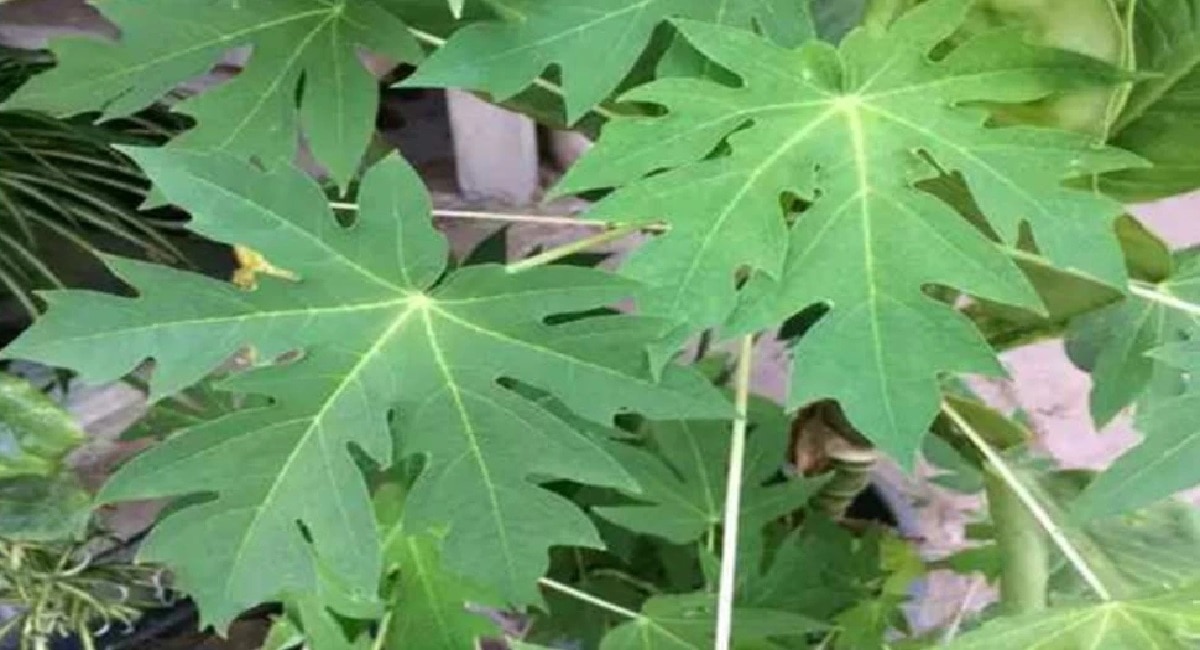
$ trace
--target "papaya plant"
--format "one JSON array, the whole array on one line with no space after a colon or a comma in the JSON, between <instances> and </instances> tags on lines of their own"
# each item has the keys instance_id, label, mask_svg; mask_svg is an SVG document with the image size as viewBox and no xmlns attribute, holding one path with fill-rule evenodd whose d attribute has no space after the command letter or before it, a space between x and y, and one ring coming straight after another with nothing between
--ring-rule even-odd
<instances>
[{"instance_id":1,"label":"papaya plant","mask_svg":"<svg viewBox=\"0 0 1200 650\"><path fill-rule=\"evenodd\" d=\"M95 384L119 380L152 359L146 390L153 403L192 393L217 400L153 415L179 427L120 468L95 501L170 500L140 550L141 561L164 565L217 631L262 602L283 606L265 647L428 649L570 647L628 650L862 648L1192 648L1200 635L1200 524L1173 495L1200 482L1196 256L1169 248L1129 213L1126 204L1200 189L1200 3L1196 0L742 0L477 0L160 0L94 0L122 34L118 41L66 37L53 43L56 65L15 91L3 107L116 120L152 105L235 48L251 48L245 68L234 78L173 106L196 126L161 147L121 147L151 181L157 200L188 211L193 234L235 247L244 266L227 281L134 259L105 258L130 291L120 295L71 290L41 293L46 310L2 355L64 368ZM473 216L437 210L416 171L398 154L367 163L380 87L357 57L364 49L408 66L400 87L463 89L554 126L573 125L596 137L594 147L558 181L550 194L600 197L577 219L545 218L597 230L571 243L510 260L501 234L458 260L432 218ZM1052 337L1065 339L1073 361L1092 374L1091 410L1099 426L1130 410L1144 439L1105 472L1064 471L1037 453L1036 436L1018 417L993 409L963 387L964 375L1003 376L1000 352ZM970 549L948 559L923 558L914 539L854 515L872 466L886 458L910 473L927 463L955 470L954 486L987 495ZM927 627L905 615L923 576L939 568L981 573L1000 587L997 606ZM757 348L765 336L787 339L793 372L784 404L750 394ZM646 235L615 271L601 270L590 249L638 233ZM294 164L302 141L333 180L324 187ZM252 360L249 371L227 372L233 356Z\"/></svg>"}]
</instances>

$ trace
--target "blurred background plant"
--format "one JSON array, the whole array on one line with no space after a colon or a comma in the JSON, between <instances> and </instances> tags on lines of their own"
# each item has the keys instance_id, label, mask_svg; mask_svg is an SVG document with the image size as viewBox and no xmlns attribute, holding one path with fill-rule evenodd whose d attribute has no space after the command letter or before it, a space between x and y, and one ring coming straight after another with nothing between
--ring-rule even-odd
<instances>
[{"instance_id":1,"label":"blurred background plant","mask_svg":"<svg viewBox=\"0 0 1200 650\"><path fill-rule=\"evenodd\" d=\"M91 278L100 266L95 256L102 251L142 257L165 263L180 263L184 258L169 236L180 220L168 209L140 213L136 210L146 198L148 182L132 162L115 149L113 145L161 143L183 127L181 119L161 109L153 109L129 118L93 125L94 115L61 120L30 111L0 111L0 320L17 327L38 311L30 292L39 289L79 285L79 278ZM45 53L0 48L0 102L31 77L54 63Z\"/></svg>"},{"instance_id":2,"label":"blurred background plant","mask_svg":"<svg viewBox=\"0 0 1200 650\"><path fill-rule=\"evenodd\" d=\"M0 373L0 603L7 608L0 626L0 642L25 650L50 649L52 639L74 637L89 650L105 629L116 625L131 628L143 610L164 604L168 599L161 572L157 567L135 564L123 557L124 543L111 537L94 522L91 498L66 460L85 441L85 435L72 418L45 393L47 388L16 377Z\"/></svg>"}]
</instances>

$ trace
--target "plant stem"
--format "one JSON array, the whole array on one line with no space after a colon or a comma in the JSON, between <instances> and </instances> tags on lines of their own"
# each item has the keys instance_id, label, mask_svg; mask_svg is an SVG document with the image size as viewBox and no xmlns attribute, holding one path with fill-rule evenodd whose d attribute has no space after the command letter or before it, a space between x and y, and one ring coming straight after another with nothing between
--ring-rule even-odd
<instances>
[{"instance_id":1,"label":"plant stem","mask_svg":"<svg viewBox=\"0 0 1200 650\"><path fill-rule=\"evenodd\" d=\"M998 473L985 470L984 474L987 503L995 529L995 537L1001 560L1000 587L1000 601L1007 613L1013 615L1037 612L1046 607L1049 566L1048 550L1044 534L1037 520Z\"/></svg>"},{"instance_id":2,"label":"plant stem","mask_svg":"<svg viewBox=\"0 0 1200 650\"><path fill-rule=\"evenodd\" d=\"M740 503L741 499L751 369L754 343L753 335L747 335L742 340L735 378L735 400L736 416L732 426L723 521L722 526L722 550L718 593L715 650L729 650L731 645L733 622L733 610L736 582L736 564L739 536Z\"/></svg>"},{"instance_id":3,"label":"plant stem","mask_svg":"<svg viewBox=\"0 0 1200 650\"><path fill-rule=\"evenodd\" d=\"M432 213L434 217L470 220L510 222L552 226L560 225L564 226L610 230L632 225L625 223L589 220L570 215L544 215L449 209L434 209ZM359 204L344 202L329 202L329 206L335 210L357 212L360 208ZM661 233L669 230L668 225L657 223L649 223L638 226L642 231L653 233Z\"/></svg>"},{"instance_id":4,"label":"plant stem","mask_svg":"<svg viewBox=\"0 0 1200 650\"><path fill-rule=\"evenodd\" d=\"M539 579L538 583L547 588L567 595L580 601L629 619L636 620L644 620L643 616L639 613L607 601L570 586L551 579L543 577Z\"/></svg>"},{"instance_id":5,"label":"plant stem","mask_svg":"<svg viewBox=\"0 0 1200 650\"><path fill-rule=\"evenodd\" d=\"M1166 292L1160 288L1135 282L1130 284L1130 293L1149 301L1196 316L1200 316L1200 305L1183 300Z\"/></svg>"},{"instance_id":6,"label":"plant stem","mask_svg":"<svg viewBox=\"0 0 1200 650\"><path fill-rule=\"evenodd\" d=\"M1101 600L1110 601L1114 597L1079 551L1070 541L1064 531L1007 463L977 431L972 427L970 423L947 402L943 402L942 407L943 411L960 431L965 436L976 446L995 472L1006 484L1014 496L1028 511L1093 591Z\"/></svg>"},{"instance_id":7,"label":"plant stem","mask_svg":"<svg viewBox=\"0 0 1200 650\"><path fill-rule=\"evenodd\" d=\"M550 263L560 259L596 246L623 238L642 229L637 225L626 225L553 248L539 254L511 264L506 267L508 272L514 273Z\"/></svg>"}]
</instances>

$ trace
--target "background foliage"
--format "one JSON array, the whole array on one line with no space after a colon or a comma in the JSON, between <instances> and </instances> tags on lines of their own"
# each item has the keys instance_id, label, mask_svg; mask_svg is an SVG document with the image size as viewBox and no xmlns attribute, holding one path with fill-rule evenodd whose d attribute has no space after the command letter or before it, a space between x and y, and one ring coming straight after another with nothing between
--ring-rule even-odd
<instances>
[{"instance_id":1,"label":"background foliage","mask_svg":"<svg viewBox=\"0 0 1200 650\"><path fill-rule=\"evenodd\" d=\"M22 131L0 131L0 164L12 165L2 241L23 252L23 229L70 219L170 251L144 219L103 203L108 191L139 202L152 182L154 200L189 212L188 232L238 249L256 264L235 284L150 261L107 256L103 263L127 285L123 295L73 290L44 293L45 313L3 355L68 368L90 383L118 380L152 358L148 392L154 401L186 391L204 398L197 409L158 408L152 426L180 427L121 468L95 500L173 499L140 551L143 560L164 563L216 628L263 601L285 603L272 643L302 638L310 648L460 648L508 634L480 610L529 612L526 641L550 644L569 638L602 650L707 648L1052 647L1187 647L1200 634L1194 522L1163 500L1198 482L1194 255L1172 252L1124 212L1123 202L1164 197L1200 186L1194 118L1200 29L1197 0L892 0L868 2L625 0L579 3L536 0L168 0L103 0L96 5L122 30L119 42L69 37L53 44L54 66L15 89L0 114ZM467 89L556 125L575 124L598 137L595 148L557 184L555 193L607 192L582 218L606 230L596 238L510 262L493 240L464 260L451 259L419 177L399 155L366 165L380 88L357 55L363 48L416 68L400 86ZM1000 374L997 351L1058 335L1093 378L1092 413L1101 425L1132 405L1145 441L1099 476L1058 472L1030 451L1031 432L956 387L958 374ZM978 549L934 565L888 528L857 522L845 510L878 454L912 470L921 455L958 473L948 484L985 490L990 506ZM936 566L984 573L1000 583L1001 605L975 621L912 631L902 613L912 583ZM747 396L751 354L687 363L680 351L697 337L744 341L783 326L795 367L786 409ZM142 139L111 150L121 120L153 106L236 48L252 47L237 77L171 107L194 125L164 145ZM641 229L656 233L612 274L576 249ZM293 164L302 145L330 172L334 188L323 187ZM253 370L211 380L236 353L250 357ZM1169 574L1154 547L1178 548L1188 559ZM356 209L335 213L328 195L351 191ZM26 269L50 277L41 259L19 252ZM722 625L733 608L732 647Z\"/></svg>"}]
</instances>

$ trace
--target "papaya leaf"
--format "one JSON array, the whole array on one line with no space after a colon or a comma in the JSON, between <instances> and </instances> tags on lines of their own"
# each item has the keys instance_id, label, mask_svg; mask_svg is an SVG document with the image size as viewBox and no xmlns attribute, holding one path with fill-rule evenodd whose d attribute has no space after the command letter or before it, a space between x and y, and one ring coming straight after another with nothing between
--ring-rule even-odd
<instances>
[{"instance_id":1,"label":"papaya leaf","mask_svg":"<svg viewBox=\"0 0 1200 650\"><path fill-rule=\"evenodd\" d=\"M614 628L602 641L599 650L707 650L713 646L715 607L715 595L706 592L688 594L657 596L644 603L641 617ZM733 648L747 648L755 642L774 637L795 637L826 628L821 623L786 611L745 607L735 609L733 640Z\"/></svg>"},{"instance_id":2,"label":"papaya leaf","mask_svg":"<svg viewBox=\"0 0 1200 650\"><path fill-rule=\"evenodd\" d=\"M467 606L493 600L486 592L445 571L440 563L439 540L431 535L404 536L390 545L388 560L399 567L399 580L393 592L392 603L393 614L383 647L401 649L418 647L433 650L457 650L476 647L482 636L499 636L500 629L480 613L469 610Z\"/></svg>"},{"instance_id":3,"label":"papaya leaf","mask_svg":"<svg viewBox=\"0 0 1200 650\"><path fill-rule=\"evenodd\" d=\"M1094 520L1080 525L1080 529L1109 560L1128 585L1142 593L1150 593L1163 589L1183 587L1200 579L1200 515L1193 506L1181 502L1165 501L1123 515ZM1067 564L1061 562L1052 575L1052 590L1076 596L1085 592L1086 586L1081 584L1075 571Z\"/></svg>"},{"instance_id":4,"label":"papaya leaf","mask_svg":"<svg viewBox=\"0 0 1200 650\"><path fill-rule=\"evenodd\" d=\"M1081 275L1061 270L1034 256L1018 256L1016 261L1037 292L1048 311L1042 314L983 300L975 301L964 309L994 348L1004 350L1052 338L1059 338L1071 330L1072 323L1092 318L1091 313L1120 302L1125 296L1123 290ZM1117 220L1116 230L1131 278L1156 283L1168 279L1175 265L1169 247L1132 216L1126 215Z\"/></svg>"},{"instance_id":5,"label":"papaya leaf","mask_svg":"<svg viewBox=\"0 0 1200 650\"><path fill-rule=\"evenodd\" d=\"M736 271L748 266L753 273L729 328L731 335L770 326L811 305L824 302L832 308L794 348L798 373L788 402L794 406L825 397L838 399L855 428L907 466L938 406L936 376L944 372L997 373L1001 370L977 331L961 315L921 292L929 284L949 286L979 297L1038 310L1037 296L1007 255L940 200L914 185L948 172L961 175L1004 246L1015 246L1023 222L1029 225L1042 252L1057 265L1123 288L1126 269L1111 224L1122 208L1115 201L1064 186L1063 180L1139 163L1128 153L1095 147L1082 135L1028 127L987 127L987 114L974 103L1027 101L1067 88L1113 81L1111 69L1082 55L1027 46L1015 29L986 31L934 61L929 54L958 26L971 3L967 0L932 0L904 14L889 27L858 28L837 47L815 41L789 51L745 31L684 20L674 22L691 44L741 80L736 88L698 79L663 79L633 90L624 99L664 106L660 117L614 120L591 151L565 177L557 192L619 187L587 214L595 220L665 220L671 230L636 251L623 271L649 285L637 298L647 313L668 315L690 332L726 321L737 304ZM789 230L783 208L789 196L812 203Z\"/></svg>"},{"instance_id":6,"label":"papaya leaf","mask_svg":"<svg viewBox=\"0 0 1200 650\"><path fill-rule=\"evenodd\" d=\"M1158 401L1138 413L1135 426L1145 437L1136 447L1122 455L1085 490L1074 506L1074 515L1082 519L1127 513L1156 502L1197 484L1200 480L1200 424L1195 415L1200 411L1200 391L1192 384L1183 394ZM1151 355L1155 360L1177 371L1194 376L1200 369L1200 346L1195 342L1179 343L1155 350Z\"/></svg>"},{"instance_id":7,"label":"papaya leaf","mask_svg":"<svg viewBox=\"0 0 1200 650\"><path fill-rule=\"evenodd\" d=\"M567 121L572 124L612 93L631 70L649 43L652 33L669 18L680 17L709 21L744 29L757 26L789 45L804 39L811 30L803 0L742 0L732 3L721 0L584 0L572 2L535 0L496 0L493 4L503 7L510 20L473 23L454 33L445 45L430 56L402 85L409 87L461 87L490 93L499 100L511 98L531 84L551 65L556 65L561 75ZM596 56L597 47L604 47L604 56Z\"/></svg>"},{"instance_id":8,"label":"papaya leaf","mask_svg":"<svg viewBox=\"0 0 1200 650\"><path fill-rule=\"evenodd\" d=\"M960 637L945 647L949 650L981 650L1021 648L1037 648L1041 650L1076 650L1084 648L1099 650L1124 650L1130 648L1159 648L1165 650L1184 650L1195 647L1194 642L1200 634L1200 609L1196 605L1200 592L1200 587L1193 585L1186 588L1140 599L1112 601L1051 609L1028 615L996 619Z\"/></svg>"},{"instance_id":9,"label":"papaya leaf","mask_svg":"<svg viewBox=\"0 0 1200 650\"><path fill-rule=\"evenodd\" d=\"M1137 403L1144 408L1154 408L1154 402L1180 394L1183 389L1182 370L1147 353L1162 346L1200 336L1200 258L1193 250L1176 254L1172 275L1153 286L1154 292L1197 306L1194 314L1135 293L1119 303L1077 319L1068 331L1067 348L1069 356L1076 365L1090 372L1093 384L1090 397L1090 407L1093 418L1098 426L1106 425L1127 406Z\"/></svg>"},{"instance_id":10,"label":"papaya leaf","mask_svg":"<svg viewBox=\"0 0 1200 650\"><path fill-rule=\"evenodd\" d=\"M1150 168L1110 172L1101 178L1100 189L1126 202L1143 202L1177 195L1200 187L1200 159L1193 144L1200 138L1200 127L1193 117L1200 108L1200 0L1141 0L1136 4L1133 25L1133 39L1137 69L1145 75L1133 87L1122 111L1113 126L1111 143L1140 155L1154 164Z\"/></svg>"},{"instance_id":11,"label":"papaya leaf","mask_svg":"<svg viewBox=\"0 0 1200 650\"><path fill-rule=\"evenodd\" d=\"M208 71L227 51L247 45L254 49L248 64L236 78L179 104L176 109L197 119L198 125L169 145L181 148L223 150L268 162L291 162L297 150L297 133L301 128L315 156L343 188L357 171L372 133L378 102L377 81L356 57L359 46L410 63L421 58L421 51L398 16L402 3L392 0L199 0L170 0L149 6L138 0L108 0L98 5L108 19L121 27L121 41L111 42L88 37L57 39L53 47L59 65L17 90L4 107L36 110L64 116L101 109L104 119L129 115L155 102L179 84Z\"/></svg>"},{"instance_id":12,"label":"papaya leaf","mask_svg":"<svg viewBox=\"0 0 1200 650\"><path fill-rule=\"evenodd\" d=\"M738 596L739 603L747 607L775 609L793 612L815 620L832 622L837 615L875 595L888 576L883 567L881 542L877 533L860 540L826 517L812 516L807 519L804 526L794 531L782 542L768 566L759 567L749 563L743 564L748 574Z\"/></svg>"},{"instance_id":13,"label":"papaya leaf","mask_svg":"<svg viewBox=\"0 0 1200 650\"><path fill-rule=\"evenodd\" d=\"M633 490L629 476L591 438L499 382L507 378L549 391L581 417L604 423L627 409L657 420L689 415L729 416L730 405L697 373L674 366L654 382L641 349L662 331L663 323L642 317L602 316L549 324L551 315L583 312L615 302L632 290L628 283L605 272L577 267L547 267L514 274L495 264L469 267L444 275L448 245L432 226L430 200L414 171L398 157L376 165L362 181L359 218L348 228L336 221L319 186L294 167L262 171L231 156L162 149L130 150L168 200L193 212L190 228L205 237L252 247L290 278L264 276L254 291L147 263L111 258L110 267L139 293L135 299L74 291L49 293L49 312L4 354L74 368L85 381L102 382L121 376L150 356L156 362L149 393L154 400L198 382L240 348L249 347L265 367L233 376L225 385L232 391L271 397L272 405L242 410L171 437L124 466L99 495L106 502L203 493L210 499L183 507L159 523L141 550L144 559L166 563L200 604L206 621L223 625L245 607L288 593L311 593L333 576L349 601L374 599L381 571L378 533L359 459L386 466L394 459L389 413L402 456L423 456L424 469L404 504L405 531L443 530L443 565L454 575L470 576L512 604L534 602L550 545L599 546L598 535L582 512L534 482L559 478Z\"/></svg>"},{"instance_id":14,"label":"papaya leaf","mask_svg":"<svg viewBox=\"0 0 1200 650\"><path fill-rule=\"evenodd\" d=\"M642 449L626 444L612 445L611 452L637 482L642 491L630 495L642 503L594 508L597 514L611 522L636 532L654 535L675 544L687 544L697 541L721 524L724 511L727 465L731 441L729 420L711 421L677 421L652 423L647 428L646 440L650 449ZM766 523L800 509L819 487L819 482L800 478L780 480L783 460L786 456L790 422L779 408L766 400L755 400L749 416L752 427L747 439L741 528L746 535L758 536Z\"/></svg>"}]
</instances>

